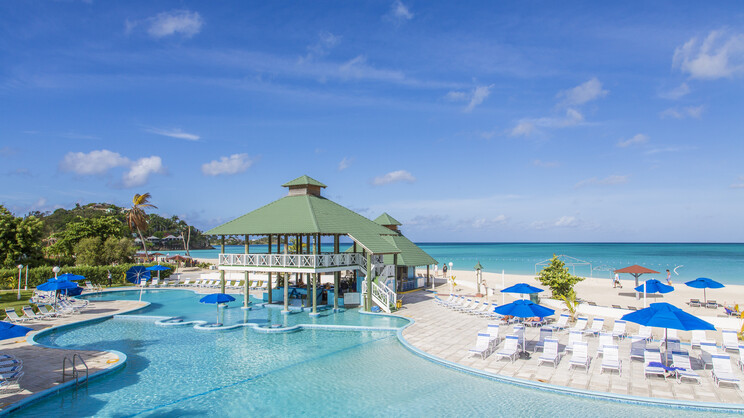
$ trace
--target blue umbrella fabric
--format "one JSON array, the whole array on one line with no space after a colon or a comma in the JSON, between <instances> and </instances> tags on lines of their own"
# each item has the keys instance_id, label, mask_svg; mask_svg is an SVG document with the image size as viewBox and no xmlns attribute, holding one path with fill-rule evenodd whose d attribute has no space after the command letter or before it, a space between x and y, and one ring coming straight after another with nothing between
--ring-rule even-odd
<instances>
[{"instance_id":1,"label":"blue umbrella fabric","mask_svg":"<svg viewBox=\"0 0 744 418\"><path fill-rule=\"evenodd\" d=\"M79 296L77 295L83 294L82 293L84 289L83 288L78 286L74 288L61 290L61 293L65 294L68 296Z\"/></svg>"},{"instance_id":2,"label":"blue umbrella fabric","mask_svg":"<svg viewBox=\"0 0 744 418\"><path fill-rule=\"evenodd\" d=\"M500 291L503 293L510 293L529 294L541 292L544 290L524 283L518 283L518 284L511 286Z\"/></svg>"},{"instance_id":3,"label":"blue umbrella fabric","mask_svg":"<svg viewBox=\"0 0 744 418\"><path fill-rule=\"evenodd\" d=\"M667 293L674 291L674 287L665 284L655 279L650 279L645 282L645 293L660 293L662 294ZM644 292L644 285L642 284L634 289L638 292Z\"/></svg>"},{"instance_id":4,"label":"blue umbrella fabric","mask_svg":"<svg viewBox=\"0 0 744 418\"><path fill-rule=\"evenodd\" d=\"M528 300L517 300L511 303L499 306L494 308L494 312L503 315L508 315L521 318L538 317L544 317L553 315L556 312L552 309L544 307Z\"/></svg>"},{"instance_id":5,"label":"blue umbrella fabric","mask_svg":"<svg viewBox=\"0 0 744 418\"><path fill-rule=\"evenodd\" d=\"M76 281L84 280L87 278L81 275L77 275L70 273L65 273L56 277L57 280Z\"/></svg>"},{"instance_id":6,"label":"blue umbrella fabric","mask_svg":"<svg viewBox=\"0 0 744 418\"><path fill-rule=\"evenodd\" d=\"M217 313L217 325L221 325L219 322L219 304L223 303L227 303L235 300L235 298L230 295L221 293L216 293L214 294L210 294L203 297L198 301L202 303L213 304L217 304L218 308Z\"/></svg>"},{"instance_id":7,"label":"blue umbrella fabric","mask_svg":"<svg viewBox=\"0 0 744 418\"><path fill-rule=\"evenodd\" d=\"M687 286L695 288L702 288L704 291L704 301L707 301L707 293L706 289L709 288L713 288L713 289L726 287L724 285L711 279L707 278L702 278L702 277L685 283Z\"/></svg>"},{"instance_id":8,"label":"blue umbrella fabric","mask_svg":"<svg viewBox=\"0 0 744 418\"><path fill-rule=\"evenodd\" d=\"M46 291L53 291L69 289L78 288L77 284L70 281L62 280L56 280L52 279L36 287L37 290Z\"/></svg>"},{"instance_id":9,"label":"blue umbrella fabric","mask_svg":"<svg viewBox=\"0 0 744 418\"><path fill-rule=\"evenodd\" d=\"M151 271L161 271L170 270L170 268L166 266L163 266L158 264L146 268L146 270Z\"/></svg>"},{"instance_id":10,"label":"blue umbrella fabric","mask_svg":"<svg viewBox=\"0 0 744 418\"><path fill-rule=\"evenodd\" d=\"M29 332L33 329L26 327L9 323L8 322L0 321L0 340L25 336Z\"/></svg>"},{"instance_id":11,"label":"blue umbrella fabric","mask_svg":"<svg viewBox=\"0 0 744 418\"><path fill-rule=\"evenodd\" d=\"M668 303L661 302L650 304L649 307L624 315L621 319L642 325L652 327L665 328L665 344L666 342L666 329L673 329L686 331L697 330L715 330L714 326L708 322L698 318Z\"/></svg>"},{"instance_id":12,"label":"blue umbrella fabric","mask_svg":"<svg viewBox=\"0 0 744 418\"><path fill-rule=\"evenodd\" d=\"M150 272L143 266L134 266L127 270L125 276L126 280L134 284L138 285L151 279Z\"/></svg>"}]
</instances>

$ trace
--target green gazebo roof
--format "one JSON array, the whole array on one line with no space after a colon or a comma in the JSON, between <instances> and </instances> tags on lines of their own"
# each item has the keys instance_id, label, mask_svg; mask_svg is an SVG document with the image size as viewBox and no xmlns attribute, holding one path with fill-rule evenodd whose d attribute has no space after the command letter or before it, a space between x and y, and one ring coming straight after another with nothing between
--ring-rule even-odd
<instances>
[{"instance_id":1,"label":"green gazebo roof","mask_svg":"<svg viewBox=\"0 0 744 418\"><path fill-rule=\"evenodd\" d=\"M474 269L479 270L483 270L483 267L479 261L478 261L476 265L475 267L474 265Z\"/></svg>"},{"instance_id":2,"label":"green gazebo roof","mask_svg":"<svg viewBox=\"0 0 744 418\"><path fill-rule=\"evenodd\" d=\"M437 261L402 234L384 236L383 238L392 244L400 251L397 255L397 265L404 266L423 266L437 264ZM384 264L393 264L393 255L384 255Z\"/></svg>"},{"instance_id":3,"label":"green gazebo roof","mask_svg":"<svg viewBox=\"0 0 744 418\"><path fill-rule=\"evenodd\" d=\"M310 185L317 186L323 188L328 187L324 184L306 175L304 175L297 178L282 185L282 187L288 187L297 186Z\"/></svg>"},{"instance_id":4,"label":"green gazebo roof","mask_svg":"<svg viewBox=\"0 0 744 418\"><path fill-rule=\"evenodd\" d=\"M386 226L391 225L398 226L402 225L401 223L388 214L384 213L374 220L374 222L378 223L378 224Z\"/></svg>"}]
</instances>

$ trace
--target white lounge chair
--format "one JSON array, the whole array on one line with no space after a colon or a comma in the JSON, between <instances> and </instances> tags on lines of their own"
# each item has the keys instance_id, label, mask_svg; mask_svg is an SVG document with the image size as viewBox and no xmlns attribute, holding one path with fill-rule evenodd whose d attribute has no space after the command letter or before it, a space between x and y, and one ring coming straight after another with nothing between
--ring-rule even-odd
<instances>
[{"instance_id":1,"label":"white lounge chair","mask_svg":"<svg viewBox=\"0 0 744 418\"><path fill-rule=\"evenodd\" d=\"M544 342L544 347L542 355L538 357L537 364L538 366L544 362L551 362L556 369L560 360L560 356L559 349L558 340L553 338L546 338Z\"/></svg>"},{"instance_id":2,"label":"white lounge chair","mask_svg":"<svg viewBox=\"0 0 744 418\"><path fill-rule=\"evenodd\" d=\"M691 341L690 343L692 348L699 347L700 347L700 342L707 339L706 333L705 330L692 330L691 333Z\"/></svg>"},{"instance_id":3,"label":"white lounge chair","mask_svg":"<svg viewBox=\"0 0 744 418\"><path fill-rule=\"evenodd\" d=\"M12 323L18 323L25 322L29 320L28 318L19 316L16 312L14 308L5 308L6 318Z\"/></svg>"},{"instance_id":4,"label":"white lounge chair","mask_svg":"<svg viewBox=\"0 0 744 418\"><path fill-rule=\"evenodd\" d=\"M684 378L696 380L698 384L702 384L702 380L700 375L694 371L691 365L690 359L688 354L683 352L672 352L672 359L673 357L672 367L677 368L675 371L678 383L681 383L681 379Z\"/></svg>"},{"instance_id":5,"label":"white lounge chair","mask_svg":"<svg viewBox=\"0 0 744 418\"><path fill-rule=\"evenodd\" d=\"M485 333L478 333L475 347L469 350L470 356L477 354L483 359L489 355L491 350L491 346L489 340L489 334Z\"/></svg>"},{"instance_id":6,"label":"white lounge chair","mask_svg":"<svg viewBox=\"0 0 744 418\"><path fill-rule=\"evenodd\" d=\"M737 363L740 367L743 372L744 370L744 345L739 345L738 349L739 351L739 358L737 361Z\"/></svg>"},{"instance_id":7,"label":"white lounge chair","mask_svg":"<svg viewBox=\"0 0 744 418\"><path fill-rule=\"evenodd\" d=\"M498 345L499 341L499 325L495 324L489 324L487 327L487 333L489 336L489 341L492 348L494 348Z\"/></svg>"},{"instance_id":8,"label":"white lounge chair","mask_svg":"<svg viewBox=\"0 0 744 418\"><path fill-rule=\"evenodd\" d=\"M616 345L604 345L603 348L603 357L602 362L600 366L600 375L606 369L613 370L617 370L620 376L622 375L622 363L619 357L619 347Z\"/></svg>"},{"instance_id":9,"label":"white lounge chair","mask_svg":"<svg viewBox=\"0 0 744 418\"><path fill-rule=\"evenodd\" d=\"M588 343L582 341L580 342L575 342L573 345L572 355L569 361L569 369L575 366L580 366L585 367L587 375L589 371L590 362L590 358L588 354Z\"/></svg>"},{"instance_id":10,"label":"white lounge chair","mask_svg":"<svg viewBox=\"0 0 744 418\"><path fill-rule=\"evenodd\" d=\"M661 357L661 353L659 349L646 349L644 352L644 376L647 380L649 374L656 375L661 375L666 381L667 377L667 373L663 366Z\"/></svg>"},{"instance_id":11,"label":"white lounge chair","mask_svg":"<svg viewBox=\"0 0 744 418\"><path fill-rule=\"evenodd\" d=\"M681 346L681 342L679 339L675 339L669 338L664 343L665 351L665 355L667 363L672 362L672 353L676 351L677 352L683 352Z\"/></svg>"},{"instance_id":12,"label":"white lounge chair","mask_svg":"<svg viewBox=\"0 0 744 418\"><path fill-rule=\"evenodd\" d=\"M544 327L540 329L538 341L533 349L533 352L536 352L538 350L543 350L546 339L548 339L552 338L552 330L553 329Z\"/></svg>"},{"instance_id":13,"label":"white lounge chair","mask_svg":"<svg viewBox=\"0 0 744 418\"><path fill-rule=\"evenodd\" d=\"M518 354L519 337L515 335L506 336L504 345L502 349L494 354L499 360L505 357L509 358L512 363L515 360Z\"/></svg>"},{"instance_id":14,"label":"white lounge chair","mask_svg":"<svg viewBox=\"0 0 744 418\"><path fill-rule=\"evenodd\" d=\"M630 356L631 360L635 358L639 359L644 361L644 353L646 349L647 340L640 336L632 336L631 339L631 345Z\"/></svg>"},{"instance_id":15,"label":"white lounge chair","mask_svg":"<svg viewBox=\"0 0 744 418\"><path fill-rule=\"evenodd\" d=\"M519 344L523 351L525 348L525 329L524 325L518 324L517 324L513 326L512 334L517 336L519 339Z\"/></svg>"},{"instance_id":16,"label":"white lounge chair","mask_svg":"<svg viewBox=\"0 0 744 418\"><path fill-rule=\"evenodd\" d=\"M607 346L615 345L614 339L612 334L603 332L599 335L599 339L596 356L598 358L599 356L604 354L604 347Z\"/></svg>"},{"instance_id":17,"label":"white lounge chair","mask_svg":"<svg viewBox=\"0 0 744 418\"><path fill-rule=\"evenodd\" d=\"M665 338L668 339L679 339L678 336L677 330L669 328L670 329L666 329L665 334Z\"/></svg>"},{"instance_id":18,"label":"white lounge chair","mask_svg":"<svg viewBox=\"0 0 744 418\"><path fill-rule=\"evenodd\" d=\"M726 354L717 354L712 356L713 371L712 372L713 380L719 388L721 382L735 384L741 390L740 381L734 374L731 365L730 355Z\"/></svg>"},{"instance_id":19,"label":"white lounge chair","mask_svg":"<svg viewBox=\"0 0 744 418\"><path fill-rule=\"evenodd\" d=\"M611 332L612 335L617 338L625 338L626 334L626 325L627 325L626 321L622 320L615 320L613 325L613 329Z\"/></svg>"},{"instance_id":20,"label":"white lounge chair","mask_svg":"<svg viewBox=\"0 0 744 418\"><path fill-rule=\"evenodd\" d=\"M712 341L701 341L700 344L701 355L700 356L700 360L703 365L703 370L710 366L712 367L712 356L719 354L716 344Z\"/></svg>"},{"instance_id":21,"label":"white lounge chair","mask_svg":"<svg viewBox=\"0 0 744 418\"><path fill-rule=\"evenodd\" d=\"M553 328L557 330L562 330L566 328L568 324L568 320L570 319L570 316L566 314L561 314L556 323L552 325Z\"/></svg>"},{"instance_id":22,"label":"white lounge chair","mask_svg":"<svg viewBox=\"0 0 744 418\"><path fill-rule=\"evenodd\" d=\"M583 342L583 332L581 331L570 331L568 340L567 344L565 348L566 351L572 351L575 343L579 342Z\"/></svg>"},{"instance_id":23,"label":"white lounge chair","mask_svg":"<svg viewBox=\"0 0 744 418\"><path fill-rule=\"evenodd\" d=\"M7 393L13 391L21 391L20 382L21 378L25 375L23 371L19 371L17 372L8 373L4 374L0 374L0 391Z\"/></svg>"},{"instance_id":24,"label":"white lounge chair","mask_svg":"<svg viewBox=\"0 0 744 418\"><path fill-rule=\"evenodd\" d=\"M578 318L576 323L574 327L570 328L569 331L579 331L583 333L587 326L588 322L588 318L585 318L582 317Z\"/></svg>"},{"instance_id":25,"label":"white lounge chair","mask_svg":"<svg viewBox=\"0 0 744 418\"><path fill-rule=\"evenodd\" d=\"M435 297L435 302L440 305L444 305L450 302L454 299L454 295L452 294L451 293L447 299L441 299L437 294Z\"/></svg>"},{"instance_id":26,"label":"white lounge chair","mask_svg":"<svg viewBox=\"0 0 744 418\"><path fill-rule=\"evenodd\" d=\"M464 311L470 309L473 305L474 307L474 301L471 299L466 299L466 300L461 306L453 308L457 311Z\"/></svg>"},{"instance_id":27,"label":"white lounge chair","mask_svg":"<svg viewBox=\"0 0 744 418\"><path fill-rule=\"evenodd\" d=\"M595 317L592 322L591 328L584 330L585 335L586 334L591 334L596 336L597 335L601 332L604 326L604 319L602 318L597 318Z\"/></svg>"},{"instance_id":28,"label":"white lounge chair","mask_svg":"<svg viewBox=\"0 0 744 418\"><path fill-rule=\"evenodd\" d=\"M461 312L469 314L471 314L478 311L482 308L480 301L474 300L472 304L467 308L462 310Z\"/></svg>"},{"instance_id":29,"label":"white lounge chair","mask_svg":"<svg viewBox=\"0 0 744 418\"><path fill-rule=\"evenodd\" d=\"M496 306L489 303L482 303L483 307L482 311L478 314L478 316L483 317L490 317L493 312L492 313L494 307Z\"/></svg>"},{"instance_id":30,"label":"white lounge chair","mask_svg":"<svg viewBox=\"0 0 744 418\"><path fill-rule=\"evenodd\" d=\"M722 330L722 348L724 352L730 350L738 350L739 343L738 339L737 332L732 330Z\"/></svg>"},{"instance_id":31,"label":"white lounge chair","mask_svg":"<svg viewBox=\"0 0 744 418\"><path fill-rule=\"evenodd\" d=\"M40 315L33 311L32 307L28 305L22 307L22 311L25 317L26 317L33 321L35 320L39 320L50 319L48 316L44 316L43 314Z\"/></svg>"},{"instance_id":32,"label":"white lounge chair","mask_svg":"<svg viewBox=\"0 0 744 418\"><path fill-rule=\"evenodd\" d=\"M648 341L652 341L652 331L651 327L643 326L645 325L640 325L639 327L639 331L637 335L642 337Z\"/></svg>"},{"instance_id":33,"label":"white lounge chair","mask_svg":"<svg viewBox=\"0 0 744 418\"><path fill-rule=\"evenodd\" d=\"M154 277L151 281L150 287L159 287L159 279L155 278Z\"/></svg>"}]
</instances>

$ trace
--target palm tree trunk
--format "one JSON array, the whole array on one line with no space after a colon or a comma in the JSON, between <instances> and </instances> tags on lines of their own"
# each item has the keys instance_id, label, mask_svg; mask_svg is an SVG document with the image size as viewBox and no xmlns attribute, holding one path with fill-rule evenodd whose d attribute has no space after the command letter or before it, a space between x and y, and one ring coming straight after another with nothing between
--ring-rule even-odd
<instances>
[{"instance_id":1,"label":"palm tree trunk","mask_svg":"<svg viewBox=\"0 0 744 418\"><path fill-rule=\"evenodd\" d=\"M184 244L184 248L186 255L186 256L190 256L189 248L190 244L190 226L187 227L188 231L188 237L184 236L183 230L181 236Z\"/></svg>"},{"instance_id":2,"label":"palm tree trunk","mask_svg":"<svg viewBox=\"0 0 744 418\"><path fill-rule=\"evenodd\" d=\"M146 242L139 227L137 227L137 230L141 240L145 254L145 260L147 261L149 258L148 252L146 246Z\"/></svg>"}]
</instances>

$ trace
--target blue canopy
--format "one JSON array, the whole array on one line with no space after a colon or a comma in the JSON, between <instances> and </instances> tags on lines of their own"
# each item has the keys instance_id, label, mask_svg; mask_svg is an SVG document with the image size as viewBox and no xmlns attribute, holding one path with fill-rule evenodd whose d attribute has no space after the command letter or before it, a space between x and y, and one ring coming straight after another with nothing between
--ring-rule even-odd
<instances>
[{"instance_id":1,"label":"blue canopy","mask_svg":"<svg viewBox=\"0 0 744 418\"><path fill-rule=\"evenodd\" d=\"M721 288L725 287L724 285L711 279L707 278L701 278L703 277L684 283L690 287L703 289L708 288Z\"/></svg>"},{"instance_id":2,"label":"blue canopy","mask_svg":"<svg viewBox=\"0 0 744 418\"><path fill-rule=\"evenodd\" d=\"M553 310L534 303L528 300L517 300L511 303L499 306L494 308L494 312L503 315L508 315L521 318L538 317L544 317L553 315L556 312Z\"/></svg>"},{"instance_id":3,"label":"blue canopy","mask_svg":"<svg viewBox=\"0 0 744 418\"><path fill-rule=\"evenodd\" d=\"M33 329L26 327L9 323L8 322L0 321L0 340L24 336L30 331Z\"/></svg>"},{"instance_id":4,"label":"blue canopy","mask_svg":"<svg viewBox=\"0 0 744 418\"><path fill-rule=\"evenodd\" d=\"M127 270L125 276L126 280L134 284L138 285L151 279L149 271L143 266L134 266Z\"/></svg>"},{"instance_id":5,"label":"blue canopy","mask_svg":"<svg viewBox=\"0 0 744 418\"><path fill-rule=\"evenodd\" d=\"M620 319L646 326L673 329L686 331L695 330L716 330L713 325L690 314L670 304L661 302L662 303L653 303L648 307L625 315Z\"/></svg>"},{"instance_id":6,"label":"blue canopy","mask_svg":"<svg viewBox=\"0 0 744 418\"><path fill-rule=\"evenodd\" d=\"M525 283L518 283L518 284L511 286L500 291L503 293L510 293L529 294L543 292L543 289L537 288L533 286L529 285Z\"/></svg>"},{"instance_id":7,"label":"blue canopy","mask_svg":"<svg viewBox=\"0 0 744 418\"><path fill-rule=\"evenodd\" d=\"M161 271L170 270L170 268L168 267L157 264L146 268L146 270L151 271Z\"/></svg>"},{"instance_id":8,"label":"blue canopy","mask_svg":"<svg viewBox=\"0 0 744 418\"><path fill-rule=\"evenodd\" d=\"M84 280L87 278L81 275L77 275L70 273L65 273L56 277L57 280L76 281Z\"/></svg>"},{"instance_id":9,"label":"blue canopy","mask_svg":"<svg viewBox=\"0 0 744 418\"><path fill-rule=\"evenodd\" d=\"M235 301L235 298L230 295L221 293L217 293L211 294L205 296L198 301L202 303L215 304L225 303Z\"/></svg>"},{"instance_id":10,"label":"blue canopy","mask_svg":"<svg viewBox=\"0 0 744 418\"><path fill-rule=\"evenodd\" d=\"M77 286L77 287L69 289L65 289L61 290L61 293L65 294L68 296L76 296L81 295L84 289L81 287Z\"/></svg>"},{"instance_id":11,"label":"blue canopy","mask_svg":"<svg viewBox=\"0 0 744 418\"><path fill-rule=\"evenodd\" d=\"M55 291L60 290L78 288L77 284L70 281L64 280L56 280L52 279L52 280L44 283L36 287L37 290L44 291Z\"/></svg>"},{"instance_id":12,"label":"blue canopy","mask_svg":"<svg viewBox=\"0 0 744 418\"><path fill-rule=\"evenodd\" d=\"M645 282L645 293L662 293L660 294L668 293L674 291L674 287L665 284L655 279L650 279ZM644 285L642 284L634 289L638 292L644 292Z\"/></svg>"}]
</instances>

